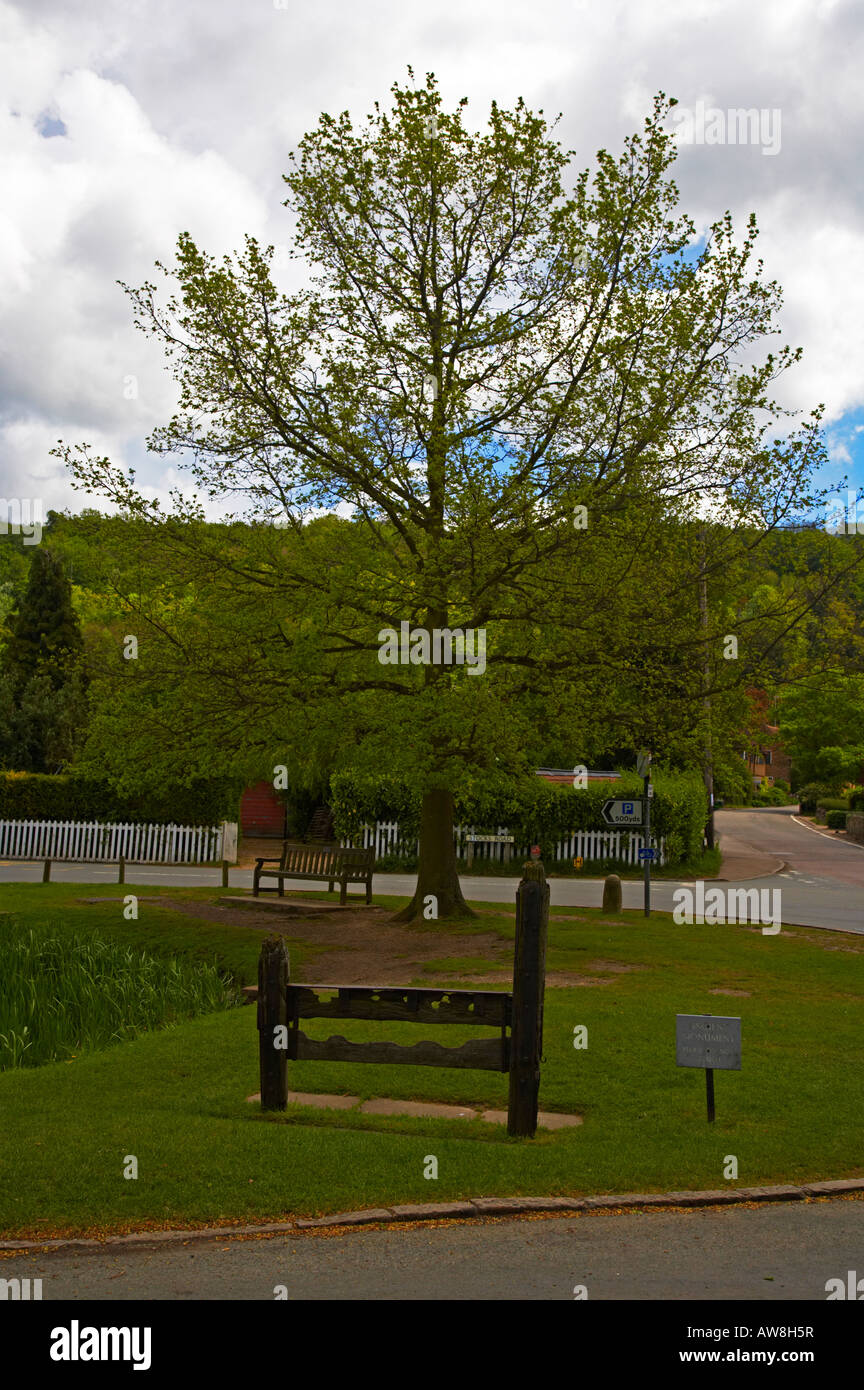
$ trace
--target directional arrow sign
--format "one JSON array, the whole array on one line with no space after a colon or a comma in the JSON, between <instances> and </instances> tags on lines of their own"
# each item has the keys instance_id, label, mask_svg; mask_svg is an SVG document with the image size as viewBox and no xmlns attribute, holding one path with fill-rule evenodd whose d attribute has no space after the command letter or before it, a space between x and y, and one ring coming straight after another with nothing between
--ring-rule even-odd
<instances>
[{"instance_id":1,"label":"directional arrow sign","mask_svg":"<svg viewBox=\"0 0 864 1390\"><path fill-rule=\"evenodd\" d=\"M624 799L607 799L602 806L602 814L605 822L610 825L623 826L643 826L643 803L641 799L628 800Z\"/></svg>"}]
</instances>

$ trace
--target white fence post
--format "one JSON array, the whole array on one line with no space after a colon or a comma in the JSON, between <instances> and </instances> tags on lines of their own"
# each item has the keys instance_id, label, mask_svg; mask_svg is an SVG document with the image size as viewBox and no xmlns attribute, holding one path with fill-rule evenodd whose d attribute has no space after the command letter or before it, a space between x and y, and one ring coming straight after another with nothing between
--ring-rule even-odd
<instances>
[{"instance_id":1,"label":"white fence post","mask_svg":"<svg viewBox=\"0 0 864 1390\"><path fill-rule=\"evenodd\" d=\"M236 863L237 849L237 824L224 822L216 827L94 822L21 820L0 820L0 858L11 860L55 859L60 862L108 862L123 857L129 862L181 863L185 862L218 863L224 858Z\"/></svg>"},{"instance_id":2,"label":"white fence post","mask_svg":"<svg viewBox=\"0 0 864 1390\"><path fill-rule=\"evenodd\" d=\"M557 858L571 859L577 856L589 861L613 858L635 866L639 864L639 851L644 845L644 837L633 832L614 830L580 830L570 832L555 844L554 853ZM377 822L363 826L360 841L365 849L374 846L377 858L397 851L402 846L398 822ZM520 846L514 842L512 847L501 842L488 845L476 844L474 858L503 862L507 850L518 851ZM475 826L454 825L454 844L457 857L462 857L465 851L466 835L476 833ZM667 861L665 840L660 840L657 851L657 864L664 865ZM350 847L352 837L344 837L340 842L343 847ZM498 827L497 835L510 834L508 827ZM415 844L419 853L419 838Z\"/></svg>"},{"instance_id":3,"label":"white fence post","mask_svg":"<svg viewBox=\"0 0 864 1390\"><path fill-rule=\"evenodd\" d=\"M644 845L644 836L626 831L579 830L570 832L555 844L554 854L559 858L569 859L580 857L587 861L614 858L636 867L639 863L639 851ZM364 849L374 846L376 858L408 848L401 841L399 822L377 822L373 825L365 823L358 840ZM475 862L480 858L503 862L505 850L519 851L520 846L516 843L507 846L503 843L475 846ZM456 854L460 859L465 853L465 836L475 833L475 828L460 824L453 827ZM657 847L657 865L665 865L667 860L665 840L660 840ZM341 847L350 847L353 843L352 837L343 837L340 841ZM497 833L502 836L510 833L508 827L499 827ZM0 845L2 845L3 823L0 821ZM416 852L419 853L419 837L416 842Z\"/></svg>"},{"instance_id":4,"label":"white fence post","mask_svg":"<svg viewBox=\"0 0 864 1390\"><path fill-rule=\"evenodd\" d=\"M217 851L217 858L226 860L230 863L236 863L238 850L238 824L222 821L219 834L220 840Z\"/></svg>"}]
</instances>

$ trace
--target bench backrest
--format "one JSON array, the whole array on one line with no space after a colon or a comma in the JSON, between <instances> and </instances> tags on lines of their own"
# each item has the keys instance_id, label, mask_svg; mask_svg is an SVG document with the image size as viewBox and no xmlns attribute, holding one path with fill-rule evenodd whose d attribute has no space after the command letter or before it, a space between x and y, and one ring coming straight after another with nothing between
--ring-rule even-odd
<instances>
[{"instance_id":1,"label":"bench backrest","mask_svg":"<svg viewBox=\"0 0 864 1390\"><path fill-rule=\"evenodd\" d=\"M280 868L286 872L326 877L331 874L336 875L348 868L367 870L374 864L374 849L344 849L338 846L323 846L311 844L296 844L288 843L283 846Z\"/></svg>"}]
</instances>

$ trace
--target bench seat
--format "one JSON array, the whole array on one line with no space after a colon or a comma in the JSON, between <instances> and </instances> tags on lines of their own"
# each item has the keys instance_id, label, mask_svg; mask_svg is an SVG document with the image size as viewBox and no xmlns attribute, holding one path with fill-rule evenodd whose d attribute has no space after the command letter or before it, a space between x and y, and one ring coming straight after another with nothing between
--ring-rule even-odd
<instances>
[{"instance_id":1,"label":"bench seat","mask_svg":"<svg viewBox=\"0 0 864 1390\"><path fill-rule=\"evenodd\" d=\"M346 903L348 883L360 883L366 885L366 903L371 904L372 888L372 877L375 855L374 849L349 849L334 845L297 844L286 842L279 858L257 858L253 878L253 897L263 892L276 892L283 897L285 879L306 880L327 880L329 892L334 890L334 883L338 881L340 886L340 904ZM261 878L276 879L276 888L261 888Z\"/></svg>"}]
</instances>

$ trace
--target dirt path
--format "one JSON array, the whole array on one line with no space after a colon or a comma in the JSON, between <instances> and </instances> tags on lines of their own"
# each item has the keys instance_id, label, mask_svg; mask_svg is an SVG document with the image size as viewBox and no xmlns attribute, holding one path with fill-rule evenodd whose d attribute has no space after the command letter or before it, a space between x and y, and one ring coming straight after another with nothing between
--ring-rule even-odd
<instances>
[{"instance_id":1,"label":"dirt path","mask_svg":"<svg viewBox=\"0 0 864 1390\"><path fill-rule=\"evenodd\" d=\"M336 985L404 984L419 974L428 963L453 957L488 961L490 973L483 971L481 979L508 981L512 978L512 943L491 932L465 936L410 930L390 924L388 910L375 906L285 917L269 909L233 908L221 904L171 898L150 901L201 920L280 934L301 944L327 949L326 962L317 959L312 966L314 978ZM296 978L303 980L302 968Z\"/></svg>"},{"instance_id":2,"label":"dirt path","mask_svg":"<svg viewBox=\"0 0 864 1390\"><path fill-rule=\"evenodd\" d=\"M326 950L326 961L317 957L309 963L310 978L330 985L406 985L418 978L441 983L451 974L460 986L512 984L513 942L491 931L465 935L408 929L391 923L388 909L372 906L315 912L314 905L298 903L298 916L284 916L268 908L256 909L184 899L152 898L152 902L196 919L280 934L302 945ZM612 984L617 976L642 967L604 960L585 961L586 974L562 970L548 971L546 979L549 987L580 987ZM445 963L454 959L466 962L457 971ZM305 978L302 966L295 975L300 982ZM501 913L480 912L491 917ZM443 963L430 970L436 961Z\"/></svg>"}]
</instances>

